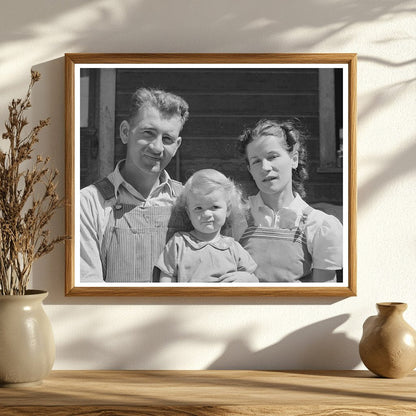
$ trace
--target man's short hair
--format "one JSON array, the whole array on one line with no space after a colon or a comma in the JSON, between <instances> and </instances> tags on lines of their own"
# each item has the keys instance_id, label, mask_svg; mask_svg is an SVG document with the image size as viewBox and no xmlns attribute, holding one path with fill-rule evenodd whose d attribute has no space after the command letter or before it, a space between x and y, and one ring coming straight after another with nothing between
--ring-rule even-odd
<instances>
[{"instance_id":1,"label":"man's short hair","mask_svg":"<svg viewBox=\"0 0 416 416\"><path fill-rule=\"evenodd\" d=\"M171 117L176 116L180 117L182 124L182 128L189 116L189 105L182 97L162 90L150 88L140 88L132 95L129 116L129 121L133 120L137 115L141 108L147 106L151 106L159 110L163 115Z\"/></svg>"}]
</instances>

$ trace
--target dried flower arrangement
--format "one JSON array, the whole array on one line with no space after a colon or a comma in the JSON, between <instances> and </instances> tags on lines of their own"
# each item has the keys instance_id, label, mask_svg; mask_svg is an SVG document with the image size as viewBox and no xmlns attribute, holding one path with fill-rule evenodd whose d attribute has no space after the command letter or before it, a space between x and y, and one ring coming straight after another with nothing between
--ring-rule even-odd
<instances>
[{"instance_id":1,"label":"dried flower arrangement","mask_svg":"<svg viewBox=\"0 0 416 416\"><path fill-rule=\"evenodd\" d=\"M23 112L31 107L30 98L33 86L40 78L40 73L31 70L31 81L25 98L13 100L9 106L9 117L5 124L6 132L2 134L2 139L8 141L8 151L0 150L0 295L24 295L29 282L30 274L33 262L40 257L52 251L55 245L67 237L61 236L51 239L49 231L45 227L55 212L57 208L63 205L63 199L59 198L56 192L56 179L58 171L51 171L48 166L49 157L37 156L36 160L29 169L24 167L32 157L33 147L39 140L38 136L41 129L50 124L50 119L42 120L25 135L23 130L29 123Z\"/></svg>"}]
</instances>

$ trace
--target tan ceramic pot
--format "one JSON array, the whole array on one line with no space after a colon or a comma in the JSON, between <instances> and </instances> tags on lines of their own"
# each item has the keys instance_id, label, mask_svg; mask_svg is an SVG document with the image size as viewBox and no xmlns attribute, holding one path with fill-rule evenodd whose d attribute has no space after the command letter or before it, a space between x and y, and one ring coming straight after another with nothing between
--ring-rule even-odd
<instances>
[{"instance_id":1,"label":"tan ceramic pot","mask_svg":"<svg viewBox=\"0 0 416 416\"><path fill-rule=\"evenodd\" d=\"M25 295L5 296L0 296L0 386L5 387L39 384L48 374L52 368L55 358L55 346L51 324L43 308L42 301L47 297L48 293L44 291L28 290Z\"/></svg>"},{"instance_id":2,"label":"tan ceramic pot","mask_svg":"<svg viewBox=\"0 0 416 416\"><path fill-rule=\"evenodd\" d=\"M364 323L363 328L363 334L359 346L360 357L367 368L377 375L390 378L400 378L405 376L411 372L416 366L416 331L403 319L403 313L407 308L407 304L403 303L377 303L378 315L369 317Z\"/></svg>"}]
</instances>

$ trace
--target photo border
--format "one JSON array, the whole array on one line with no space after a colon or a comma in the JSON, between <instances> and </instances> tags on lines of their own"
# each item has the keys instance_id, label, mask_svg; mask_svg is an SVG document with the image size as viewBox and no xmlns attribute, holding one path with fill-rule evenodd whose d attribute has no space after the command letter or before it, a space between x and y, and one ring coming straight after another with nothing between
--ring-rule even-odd
<instances>
[{"instance_id":1,"label":"photo border","mask_svg":"<svg viewBox=\"0 0 416 416\"><path fill-rule=\"evenodd\" d=\"M65 215L65 232L70 238L66 241L65 252L66 269L65 276L65 296L72 296L187 296L219 296L224 297L241 296L245 297L258 296L274 297L279 296L344 297L355 296L357 292L356 265L356 205L357 201L356 170L356 97L357 93L356 74L357 57L355 53L308 54L115 54L84 53L80 54L69 53L65 55ZM245 64L347 64L348 70L348 201L343 201L343 207L347 202L348 210L348 280L346 286L323 286L316 283L289 285L282 283L271 284L263 283L257 287L252 284L233 284L217 286L209 285L193 285L183 286L176 283L167 285L162 283L136 285L128 284L114 284L77 286L75 276L75 193L80 191L75 189L75 118L76 114L75 89L76 64Z\"/></svg>"}]
</instances>

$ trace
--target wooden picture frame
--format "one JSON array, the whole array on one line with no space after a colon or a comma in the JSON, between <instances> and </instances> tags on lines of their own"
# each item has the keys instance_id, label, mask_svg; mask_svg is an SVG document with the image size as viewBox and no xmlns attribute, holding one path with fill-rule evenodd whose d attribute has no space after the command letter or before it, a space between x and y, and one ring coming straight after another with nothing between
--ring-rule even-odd
<instances>
[{"instance_id":1,"label":"wooden picture frame","mask_svg":"<svg viewBox=\"0 0 416 416\"><path fill-rule=\"evenodd\" d=\"M356 54L92 54L71 54L65 54L66 120L66 233L71 237L66 243L66 277L65 292L67 296L313 296L349 297L356 296ZM79 200L82 168L87 185L113 168L117 157L100 159L99 166L95 163L81 167L81 157L100 158L101 153L110 154L120 152L114 149L118 126L123 114L115 114L116 100L113 86L139 79L153 80L154 85L146 86L164 88L164 84L178 86L173 92L195 103L197 94L192 85L205 87L204 103L193 112L190 104L190 120L195 117L188 130L181 132L185 142L193 129L198 130L198 120L209 119L210 129L200 135L205 141L195 141L199 146L218 131L225 132L236 139L248 120L252 126L254 119L280 117L286 112L313 123L311 143L315 146L312 152L313 171L311 187L316 201L322 193L330 199L342 198L341 220L343 224L344 262L342 277L337 282L329 283L189 284L129 283L81 282L79 260L80 253ZM199 159L194 162L179 152L170 168L173 175L192 170L192 164L204 165ZM230 83L241 76L241 85L253 85L260 93L244 92L245 88L236 89L233 93L227 93ZM214 166L227 166L236 162L221 155L221 160L211 159ZM236 101L248 104L239 114L233 114ZM224 137L214 137L211 148L216 147ZM118 102L124 102L126 93L122 91ZM209 94L213 91L222 96L221 100ZM185 82L177 82L184 78L183 70L188 70ZM206 161L211 161L205 148L198 153L207 153ZM246 113L255 107L258 114ZM284 101L272 98L279 95L284 97ZM225 70L230 70L226 77L222 78ZM184 93L180 86L187 85ZM293 79L286 82L285 75ZM185 162L191 166L184 169ZM222 109L218 102L225 103ZM239 131L234 127L241 124ZM213 102L217 107L210 107Z\"/></svg>"}]
</instances>

